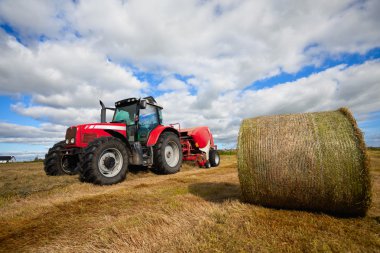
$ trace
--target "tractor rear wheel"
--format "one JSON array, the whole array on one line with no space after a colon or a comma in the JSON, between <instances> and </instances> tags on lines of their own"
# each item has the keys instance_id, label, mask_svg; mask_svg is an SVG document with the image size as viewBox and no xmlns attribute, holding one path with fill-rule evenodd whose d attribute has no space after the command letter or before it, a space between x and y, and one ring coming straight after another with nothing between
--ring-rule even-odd
<instances>
[{"instance_id":1,"label":"tractor rear wheel","mask_svg":"<svg viewBox=\"0 0 380 253\"><path fill-rule=\"evenodd\" d=\"M209 152L209 160L210 164L212 167L216 167L219 166L220 162L220 158L219 154L217 150L211 149Z\"/></svg>"},{"instance_id":2,"label":"tractor rear wheel","mask_svg":"<svg viewBox=\"0 0 380 253\"><path fill-rule=\"evenodd\" d=\"M154 160L154 164L152 169L154 173L161 174L173 174L179 171L182 164L182 150L179 138L177 135L171 132L163 132L160 136L156 144L153 149Z\"/></svg>"},{"instance_id":3,"label":"tractor rear wheel","mask_svg":"<svg viewBox=\"0 0 380 253\"><path fill-rule=\"evenodd\" d=\"M63 141L56 143L53 147L49 149L48 153L45 155L44 166L44 170L47 175L52 176L65 175L63 174L73 175L77 173L78 159L75 158L77 157L67 156L62 156L61 151L61 150L64 149L65 142Z\"/></svg>"},{"instance_id":4,"label":"tractor rear wheel","mask_svg":"<svg viewBox=\"0 0 380 253\"><path fill-rule=\"evenodd\" d=\"M80 174L80 181L84 182L88 182L100 185L109 185L118 183L125 180L128 169L128 153L125 144L119 139L112 137L102 137L93 141L85 148L84 153L81 159Z\"/></svg>"}]
</instances>

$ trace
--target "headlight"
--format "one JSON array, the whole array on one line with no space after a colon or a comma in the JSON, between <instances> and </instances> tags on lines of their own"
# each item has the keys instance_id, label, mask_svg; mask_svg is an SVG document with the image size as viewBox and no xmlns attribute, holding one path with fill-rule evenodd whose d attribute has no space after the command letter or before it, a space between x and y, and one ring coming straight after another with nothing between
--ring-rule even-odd
<instances>
[{"instance_id":1,"label":"headlight","mask_svg":"<svg viewBox=\"0 0 380 253\"><path fill-rule=\"evenodd\" d=\"M69 141L73 144L74 144L75 140L75 138L73 138Z\"/></svg>"},{"instance_id":2,"label":"headlight","mask_svg":"<svg viewBox=\"0 0 380 253\"><path fill-rule=\"evenodd\" d=\"M66 144L69 144L69 139L66 139Z\"/></svg>"}]
</instances>

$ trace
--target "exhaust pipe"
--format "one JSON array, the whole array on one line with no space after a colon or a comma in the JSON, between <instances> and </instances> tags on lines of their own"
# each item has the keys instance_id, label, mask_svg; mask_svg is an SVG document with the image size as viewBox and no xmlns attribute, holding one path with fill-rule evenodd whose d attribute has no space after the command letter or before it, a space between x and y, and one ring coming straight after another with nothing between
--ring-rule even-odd
<instances>
[{"instance_id":1,"label":"exhaust pipe","mask_svg":"<svg viewBox=\"0 0 380 253\"><path fill-rule=\"evenodd\" d=\"M100 104L102 108L101 107L101 112L100 119L101 123L106 123L106 108L104 104L101 100L99 100Z\"/></svg>"}]
</instances>

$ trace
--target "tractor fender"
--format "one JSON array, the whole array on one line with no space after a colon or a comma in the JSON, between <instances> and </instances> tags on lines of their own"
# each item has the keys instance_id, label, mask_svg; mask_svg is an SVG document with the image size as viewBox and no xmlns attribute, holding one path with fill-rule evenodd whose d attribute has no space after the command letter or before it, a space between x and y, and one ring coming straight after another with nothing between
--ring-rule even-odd
<instances>
[{"instance_id":1,"label":"tractor fender","mask_svg":"<svg viewBox=\"0 0 380 253\"><path fill-rule=\"evenodd\" d=\"M119 139L126 145L129 156L130 155L132 154L132 149L128 141L124 135L119 132L112 130L103 130L112 136L118 139Z\"/></svg>"},{"instance_id":2,"label":"tractor fender","mask_svg":"<svg viewBox=\"0 0 380 253\"><path fill-rule=\"evenodd\" d=\"M178 136L180 136L179 132L174 128L172 127L160 125L159 125L150 132L148 140L146 145L149 146L147 147L153 146L157 143L158 139L160 136L162 132L166 132L169 131L174 133Z\"/></svg>"}]
</instances>

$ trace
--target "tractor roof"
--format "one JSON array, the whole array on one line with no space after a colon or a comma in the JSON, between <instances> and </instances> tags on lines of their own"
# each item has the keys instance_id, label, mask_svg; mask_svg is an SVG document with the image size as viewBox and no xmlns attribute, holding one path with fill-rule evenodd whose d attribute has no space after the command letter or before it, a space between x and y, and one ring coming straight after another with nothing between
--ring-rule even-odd
<instances>
[{"instance_id":1,"label":"tractor roof","mask_svg":"<svg viewBox=\"0 0 380 253\"><path fill-rule=\"evenodd\" d=\"M134 98L129 98L115 102L115 107L125 106L126 105L137 103L137 101L140 99Z\"/></svg>"},{"instance_id":2,"label":"tractor roof","mask_svg":"<svg viewBox=\"0 0 380 253\"><path fill-rule=\"evenodd\" d=\"M115 102L115 107L119 107L128 105L136 103L141 100L143 99L147 101L147 103L161 108L162 110L162 108L152 96L147 96L149 97L139 98L129 98Z\"/></svg>"}]
</instances>

